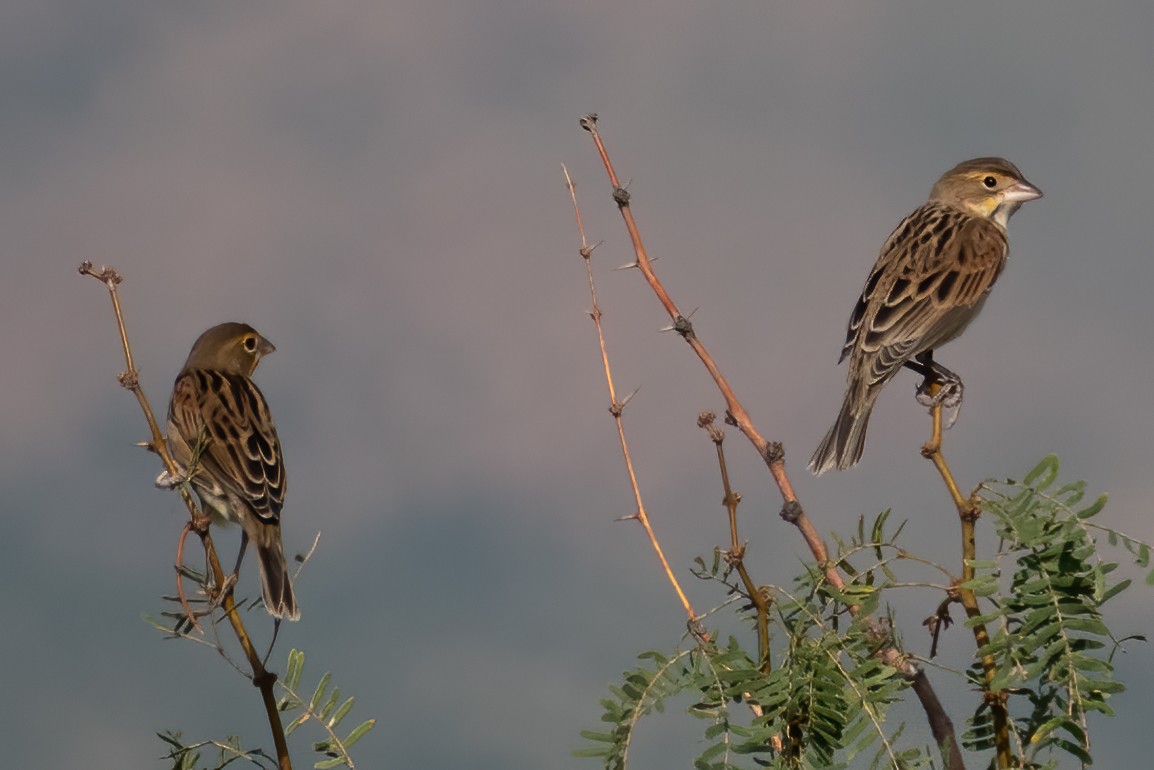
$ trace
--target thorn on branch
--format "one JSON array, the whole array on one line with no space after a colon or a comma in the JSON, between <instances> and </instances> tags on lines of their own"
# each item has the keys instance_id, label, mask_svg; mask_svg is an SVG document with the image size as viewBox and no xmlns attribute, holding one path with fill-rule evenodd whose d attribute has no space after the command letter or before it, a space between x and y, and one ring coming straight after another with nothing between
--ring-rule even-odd
<instances>
[{"instance_id":1,"label":"thorn on branch","mask_svg":"<svg viewBox=\"0 0 1154 770\"><path fill-rule=\"evenodd\" d=\"M616 418L620 418L623 412L624 408L629 402L639 391L640 387L636 388L621 401L612 403L609 408L610 413Z\"/></svg>"},{"instance_id":2,"label":"thorn on branch","mask_svg":"<svg viewBox=\"0 0 1154 770\"><path fill-rule=\"evenodd\" d=\"M614 269L614 271L619 271L631 269L639 269L640 265L636 260L632 262L621 265ZM648 261L652 264L660 260L660 257L650 257Z\"/></svg>"},{"instance_id":3,"label":"thorn on branch","mask_svg":"<svg viewBox=\"0 0 1154 770\"><path fill-rule=\"evenodd\" d=\"M586 261L590 260L593 251L605 242L603 241L598 241L597 243L590 245L584 246L579 249L579 253Z\"/></svg>"},{"instance_id":4,"label":"thorn on branch","mask_svg":"<svg viewBox=\"0 0 1154 770\"><path fill-rule=\"evenodd\" d=\"M687 317L680 315L674 320L673 330L685 339L688 340L695 337L695 335L692 324Z\"/></svg>"},{"instance_id":5,"label":"thorn on branch","mask_svg":"<svg viewBox=\"0 0 1154 770\"><path fill-rule=\"evenodd\" d=\"M780 515L783 520L794 525L803 514L803 510L800 504L797 500L790 500L785 502L781 510Z\"/></svg>"},{"instance_id":6,"label":"thorn on branch","mask_svg":"<svg viewBox=\"0 0 1154 770\"><path fill-rule=\"evenodd\" d=\"M739 427L737 420L731 411L727 410L724 420L726 423L734 427Z\"/></svg>"}]
</instances>

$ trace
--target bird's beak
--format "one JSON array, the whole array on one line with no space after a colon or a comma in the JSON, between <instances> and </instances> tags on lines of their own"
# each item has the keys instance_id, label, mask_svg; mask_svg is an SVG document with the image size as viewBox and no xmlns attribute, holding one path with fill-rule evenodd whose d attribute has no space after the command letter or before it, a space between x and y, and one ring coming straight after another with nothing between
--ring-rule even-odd
<instances>
[{"instance_id":1,"label":"bird's beak","mask_svg":"<svg viewBox=\"0 0 1154 770\"><path fill-rule=\"evenodd\" d=\"M276 351L276 349L274 345L266 339L261 338L261 343L258 349L260 357Z\"/></svg>"},{"instance_id":2,"label":"bird's beak","mask_svg":"<svg viewBox=\"0 0 1154 770\"><path fill-rule=\"evenodd\" d=\"M1025 180L1022 180L1007 188L1003 194L1005 201L1011 202L1022 203L1043 197L1042 191Z\"/></svg>"}]
</instances>

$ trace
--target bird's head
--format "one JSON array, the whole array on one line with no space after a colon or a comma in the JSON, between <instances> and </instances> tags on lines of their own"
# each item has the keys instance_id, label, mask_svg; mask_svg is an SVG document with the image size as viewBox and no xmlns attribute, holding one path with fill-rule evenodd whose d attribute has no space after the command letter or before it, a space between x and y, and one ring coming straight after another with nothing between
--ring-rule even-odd
<instances>
[{"instance_id":1,"label":"bird's head","mask_svg":"<svg viewBox=\"0 0 1154 770\"><path fill-rule=\"evenodd\" d=\"M275 351L275 346L246 323L229 322L212 327L203 333L193 346L185 365L184 369L210 369L228 373L249 376L254 372L262 356Z\"/></svg>"},{"instance_id":2,"label":"bird's head","mask_svg":"<svg viewBox=\"0 0 1154 770\"><path fill-rule=\"evenodd\" d=\"M1025 202L1042 197L1042 192L1025 179L1017 167L1005 159L987 156L963 162L944 174L936 183L931 194L931 199L944 202L970 214L990 220L1005 229L1010 216Z\"/></svg>"}]
</instances>

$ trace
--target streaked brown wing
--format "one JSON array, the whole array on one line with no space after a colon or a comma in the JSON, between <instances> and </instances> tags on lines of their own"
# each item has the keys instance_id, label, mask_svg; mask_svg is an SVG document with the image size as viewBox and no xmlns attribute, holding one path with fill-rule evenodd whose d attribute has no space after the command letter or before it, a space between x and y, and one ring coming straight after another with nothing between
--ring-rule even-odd
<instances>
[{"instance_id":1,"label":"streaked brown wing","mask_svg":"<svg viewBox=\"0 0 1154 770\"><path fill-rule=\"evenodd\" d=\"M283 505L286 485L281 449L274 424L263 396L253 381L245 376L201 369L186 370L176 381L170 410L170 421L190 447L202 446L199 471L207 474L227 491L245 500L259 517L268 522L277 522Z\"/></svg>"},{"instance_id":2,"label":"streaked brown wing","mask_svg":"<svg viewBox=\"0 0 1154 770\"><path fill-rule=\"evenodd\" d=\"M921 237L932 237L936 225L948 211L936 203L927 203L910 214L897 226L887 239L856 303L847 327L846 339L838 363L850 356L863 337L863 328L867 331L873 324L873 317L884 303L884 298L892 294L891 283L911 269Z\"/></svg>"},{"instance_id":3,"label":"streaked brown wing","mask_svg":"<svg viewBox=\"0 0 1154 770\"><path fill-rule=\"evenodd\" d=\"M912 357L950 341L960 333L974 316L1005 264L1008 244L1000 228L986 220L967 216L947 206L930 203L913 213L890 237L851 319L851 337L842 356L856 352L854 364L867 382L884 383Z\"/></svg>"}]
</instances>

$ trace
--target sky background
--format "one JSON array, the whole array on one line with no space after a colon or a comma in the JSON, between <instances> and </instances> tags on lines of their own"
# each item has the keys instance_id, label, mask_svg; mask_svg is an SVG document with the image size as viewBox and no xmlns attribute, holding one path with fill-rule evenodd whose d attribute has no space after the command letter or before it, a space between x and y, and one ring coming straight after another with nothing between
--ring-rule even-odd
<instances>
[{"instance_id":1,"label":"sky background","mask_svg":"<svg viewBox=\"0 0 1154 770\"><path fill-rule=\"evenodd\" d=\"M666 551L699 611L721 603L716 588L689 577L692 558L728 541L712 447L693 421L723 403L636 273L611 269L631 260L627 238L580 115L595 110L659 273L768 439L782 441L800 500L821 532L849 532L857 518L891 507L908 546L958 569L957 521L934 470L917 454L929 426L905 374L880 399L861 466L814 479L803 466L839 407L846 370L836 365L847 316L883 240L949 166L975 155L1005 155L1046 193L1010 223L1011 260L979 321L938 357L966 380L966 404L945 448L961 484L1023 474L1048 452L1061 456L1064 474L1112 495L1102 522L1152 541L1151 404L1150 126L1154 123L1154 6L1148 2L790 3L768 2L294 2L96 3L8 0L0 11L0 225L3 234L2 503L4 745L4 767L162 767L157 730L180 727L191 740L239 732L249 745L269 745L256 691L205 647L164 640L139 619L172 590L172 559L185 514L177 496L153 489L158 462L132 445L147 435L137 404L115 381L123 362L105 289L75 272L82 259L115 266L143 383L158 412L194 338L218 321L247 320L279 347L256 374L277 418L290 481L283 531L291 553L322 542L296 587L304 619L282 629L274 664L294 646L307 650L306 682L327 671L377 726L353 753L362 768L595 768L570 756L581 729L600 728L598 699L641 650L675 648L686 620L635 523L613 521L633 510L606 395L562 161L576 179L594 260L619 393L641 387L626 416L642 492ZM750 567L759 583L787 583L807 555L800 538L777 517L781 499L753 450L732 430L729 451ZM1112 701L1122 718L1094 723L1099 766L1138 766L1148 757L1152 650L1135 644L1118 665L1131 690ZM688 767L701 726L674 714L642 724L633 768ZM1112 607L1117 633L1150 633L1154 594L1141 586ZM913 595L900 621L911 651L929 652L920 624L939 598ZM944 660L961 666L973 642L957 627L944 639ZM934 674L960 727L974 700ZM295 764L308 768L315 733L293 737ZM217 533L226 564L239 535ZM257 580L250 560L240 584L251 595Z\"/></svg>"}]
</instances>

